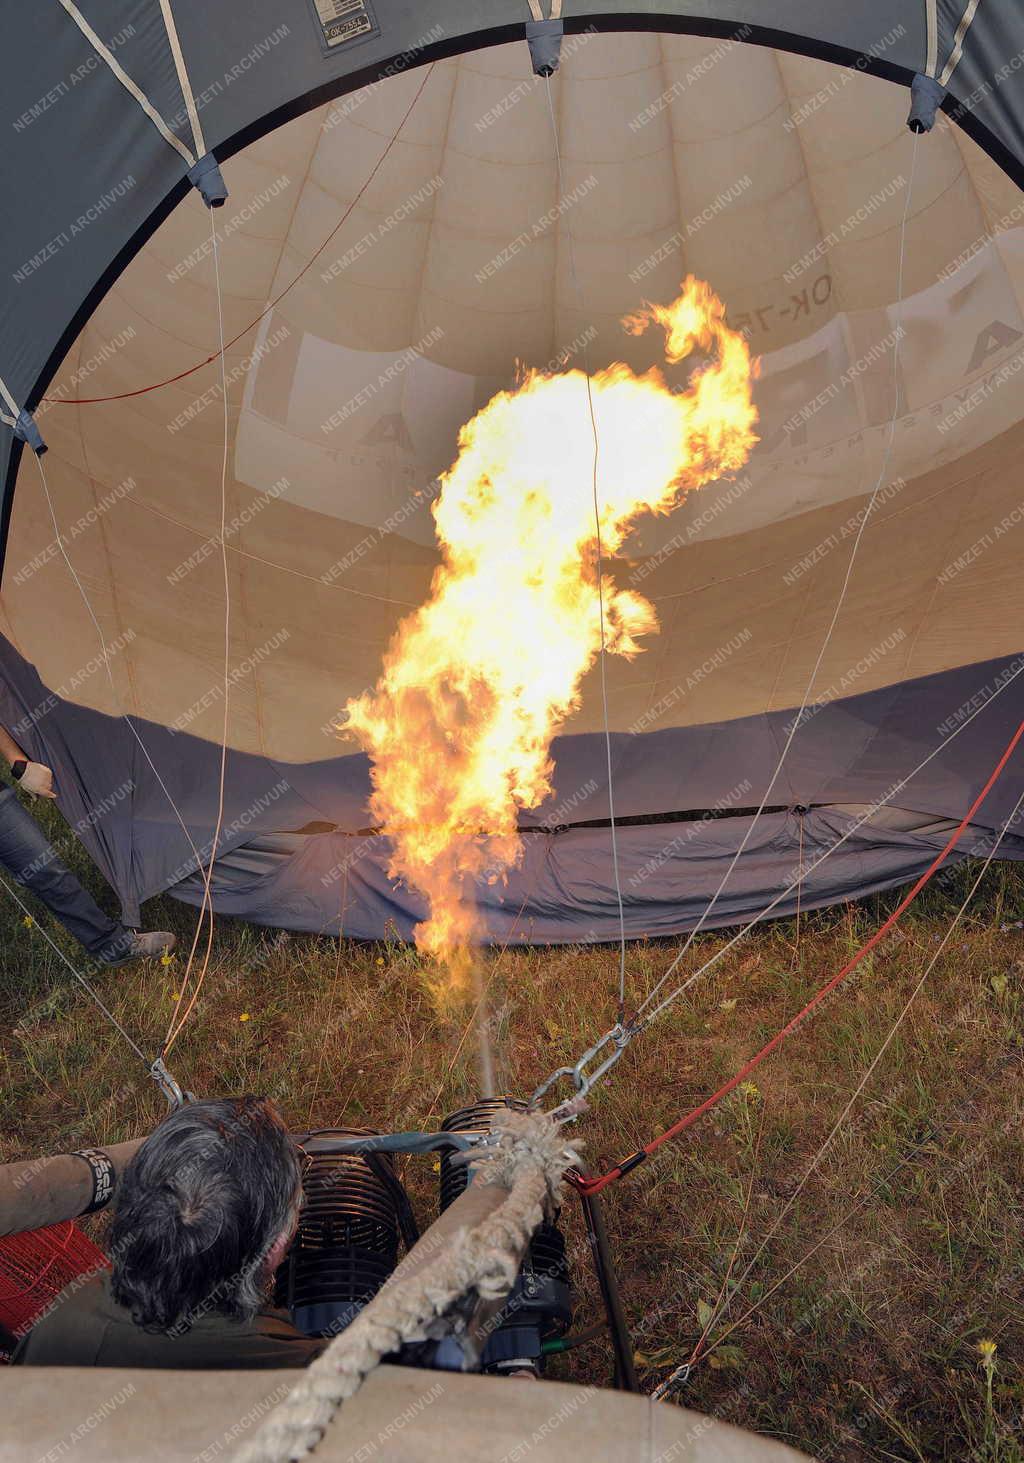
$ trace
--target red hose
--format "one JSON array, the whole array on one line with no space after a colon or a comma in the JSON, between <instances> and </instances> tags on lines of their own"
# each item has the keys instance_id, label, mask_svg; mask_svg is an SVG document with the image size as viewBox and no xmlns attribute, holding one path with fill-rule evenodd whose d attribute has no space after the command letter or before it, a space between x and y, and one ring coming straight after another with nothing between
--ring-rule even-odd
<instances>
[{"instance_id":1,"label":"red hose","mask_svg":"<svg viewBox=\"0 0 1024 1463\"><path fill-rule=\"evenodd\" d=\"M796 1016L714 1093L679 1119L676 1123L621 1162L601 1175L581 1177L572 1181L580 1191L587 1194L597 1193L642 1162L664 1143L684 1132L729 1094L801 1025L804 1020L848 975L885 935L946 859L999 777L1024 733L1022 720L985 784L941 851L899 904L878 929L831 979L817 991Z\"/></svg>"}]
</instances>

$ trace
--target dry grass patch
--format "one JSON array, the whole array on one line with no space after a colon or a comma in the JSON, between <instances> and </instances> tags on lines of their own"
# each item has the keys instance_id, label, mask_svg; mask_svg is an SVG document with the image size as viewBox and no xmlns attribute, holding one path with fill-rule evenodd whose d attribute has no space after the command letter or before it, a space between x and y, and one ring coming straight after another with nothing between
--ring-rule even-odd
<instances>
[{"instance_id":1,"label":"dry grass patch","mask_svg":"<svg viewBox=\"0 0 1024 1463\"><path fill-rule=\"evenodd\" d=\"M756 1082L607 1193L607 1215L645 1386L689 1356L724 1286L723 1308L682 1398L691 1406L798 1445L823 1460L942 1459L1021 1463L1024 1407L1024 1086L1024 933L999 927L1021 917L1024 874L996 865L835 1141L809 1172L821 1144L889 1032L967 889L970 870L956 869L905 915L901 927L756 1076ZM399 943L360 945L257 929L221 919L203 995L169 1065L198 1094L264 1092L278 1099L294 1127L364 1124L394 1127L431 1123L476 1095L476 1046L462 1010L436 1011L417 954ZM738 946L625 1055L579 1127L593 1168L627 1154L711 1090L783 1023L873 930L898 895L764 927ZM147 1130L165 1109L159 1091L42 941L10 907L1 918L0 1160L119 1140ZM490 1026L502 1089L525 1095L555 1066L575 1059L614 1019L617 952L576 947L488 954ZM181 960L101 974L97 989L145 1051L157 1051L179 990ZM602 1339L556 1360L554 1374L601 1384L609 1379L610 1352ZM629 992L639 998L671 959L673 945L642 942L628 949ZM437 1178L429 1163L409 1161L405 1175L422 1219L433 1211ZM190 937L194 912L165 899L147 907L148 920ZM576 1266L580 1329L600 1315L597 1293L585 1263ZM717 932L698 937L679 974L694 968L726 938ZM583 1239L573 1200L564 1214L571 1245ZM76 865L94 889L98 882L82 857ZM987 1363L978 1344L997 1342Z\"/></svg>"}]
</instances>

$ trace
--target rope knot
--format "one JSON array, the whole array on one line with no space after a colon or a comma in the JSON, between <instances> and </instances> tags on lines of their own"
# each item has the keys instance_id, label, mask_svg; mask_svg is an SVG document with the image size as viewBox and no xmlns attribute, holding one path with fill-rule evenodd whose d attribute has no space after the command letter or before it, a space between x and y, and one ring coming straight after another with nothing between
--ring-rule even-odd
<instances>
[{"instance_id":1,"label":"rope knot","mask_svg":"<svg viewBox=\"0 0 1024 1463\"><path fill-rule=\"evenodd\" d=\"M499 1184L510 1188L524 1170L537 1169L543 1178L550 1204L555 1207L561 1200L565 1171L581 1161L577 1149L564 1141L558 1124L549 1113L502 1109L492 1119L492 1133L496 1139L496 1143L457 1156L456 1161L472 1164L476 1182L486 1185Z\"/></svg>"}]
</instances>

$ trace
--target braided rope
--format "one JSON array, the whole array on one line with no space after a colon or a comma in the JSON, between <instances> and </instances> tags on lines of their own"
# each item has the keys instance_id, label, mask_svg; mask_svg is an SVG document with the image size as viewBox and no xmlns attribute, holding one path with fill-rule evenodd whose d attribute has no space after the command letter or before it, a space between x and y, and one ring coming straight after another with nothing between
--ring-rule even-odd
<instances>
[{"instance_id":1,"label":"braided rope","mask_svg":"<svg viewBox=\"0 0 1024 1463\"><path fill-rule=\"evenodd\" d=\"M293 1463L313 1451L345 1398L351 1397L378 1362L405 1342L423 1341L439 1335L441 1318L470 1291L486 1299L501 1299L513 1286L524 1248L552 1205L558 1201L565 1172L579 1157L562 1139L558 1124L548 1114L507 1111L497 1114L492 1125L499 1142L478 1156L473 1152L474 1185L503 1187L509 1192L497 1208L473 1227L458 1229L438 1257L405 1278L408 1259L351 1323L308 1368L296 1386L235 1455L235 1463ZM430 1230L409 1257L415 1257L430 1240Z\"/></svg>"}]
</instances>

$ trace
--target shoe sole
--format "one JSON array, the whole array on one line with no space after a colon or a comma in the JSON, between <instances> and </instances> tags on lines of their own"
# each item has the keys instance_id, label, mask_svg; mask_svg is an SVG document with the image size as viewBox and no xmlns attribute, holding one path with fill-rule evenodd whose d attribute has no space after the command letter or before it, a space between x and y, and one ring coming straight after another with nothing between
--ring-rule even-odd
<instances>
[{"instance_id":1,"label":"shoe sole","mask_svg":"<svg viewBox=\"0 0 1024 1463\"><path fill-rule=\"evenodd\" d=\"M112 961L102 961L104 967L110 969L120 968L141 959L156 958L173 951L174 946L166 946L154 951L139 951L130 953L119 959Z\"/></svg>"}]
</instances>

